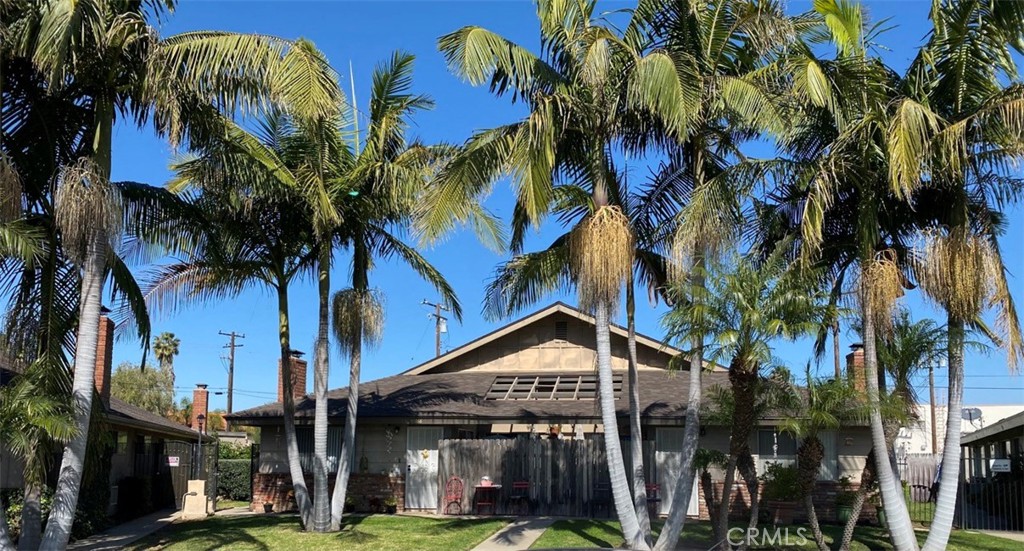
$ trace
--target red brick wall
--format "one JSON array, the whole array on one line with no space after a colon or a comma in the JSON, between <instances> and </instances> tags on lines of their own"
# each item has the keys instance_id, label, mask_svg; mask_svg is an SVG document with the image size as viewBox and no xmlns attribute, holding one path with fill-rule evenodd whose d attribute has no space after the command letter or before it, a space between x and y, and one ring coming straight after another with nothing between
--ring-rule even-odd
<instances>
[{"instance_id":1,"label":"red brick wall","mask_svg":"<svg viewBox=\"0 0 1024 551\"><path fill-rule=\"evenodd\" d=\"M847 366L847 376L852 382L855 389L862 393L866 391L866 384L864 362L864 349L859 345L854 345L854 349L846 356Z\"/></svg>"},{"instance_id":2,"label":"red brick wall","mask_svg":"<svg viewBox=\"0 0 1024 551\"><path fill-rule=\"evenodd\" d=\"M291 362L291 370L293 391L292 395L297 400L301 400L306 394L307 362L300 358L294 356L290 358ZM283 402L284 392L284 385L282 365L280 360L278 360L278 377L277 402Z\"/></svg>"},{"instance_id":3,"label":"red brick wall","mask_svg":"<svg viewBox=\"0 0 1024 551\"><path fill-rule=\"evenodd\" d=\"M96 389L101 398L104 405L109 406L111 391L112 354L113 348L114 322L105 315L101 315L99 321L98 337L94 379Z\"/></svg>"},{"instance_id":4,"label":"red brick wall","mask_svg":"<svg viewBox=\"0 0 1024 551\"><path fill-rule=\"evenodd\" d=\"M372 509L382 506L385 499L391 495L396 499L398 512L404 510L404 497L405 483L403 477L392 477L388 475L353 473L350 476L347 495L352 497L357 512L379 512ZM283 473L257 473L254 478L254 492L251 509L255 511L262 511L265 503L274 503L274 511L296 510L296 505L290 475ZM333 491L336 476L329 477L329 493ZM313 484L312 478L306 477L307 488L312 492Z\"/></svg>"},{"instance_id":5,"label":"red brick wall","mask_svg":"<svg viewBox=\"0 0 1024 551\"><path fill-rule=\"evenodd\" d=\"M814 495L815 510L821 522L836 522L836 517L835 501L838 490L838 484L831 482L818 482L815 488ZM730 518L745 520L749 518L750 506L750 496L745 485L741 483L736 483L733 488L732 498L730 502ZM862 510L861 519L873 521L877 519L876 507L868 500ZM708 520L709 516L706 502L703 496L703 489L699 487L699 519ZM797 520L806 520L806 513L801 506L796 515ZM723 485L722 481L715 481L716 495L721 495ZM851 483L851 491L856 491L860 485L856 483ZM761 505L762 511L766 510L768 504L762 500ZM763 489L763 484L759 489L759 496Z\"/></svg>"}]
</instances>

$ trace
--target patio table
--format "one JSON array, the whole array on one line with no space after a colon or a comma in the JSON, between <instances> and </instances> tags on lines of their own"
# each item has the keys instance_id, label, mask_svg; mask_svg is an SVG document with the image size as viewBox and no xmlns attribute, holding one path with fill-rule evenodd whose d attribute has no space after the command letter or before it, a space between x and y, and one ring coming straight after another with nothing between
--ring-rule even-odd
<instances>
[{"instance_id":1,"label":"patio table","mask_svg":"<svg viewBox=\"0 0 1024 551\"><path fill-rule=\"evenodd\" d=\"M496 514L496 504L499 490L502 488L502 484L495 484L491 485L475 485L475 511L477 515L481 514L481 508L490 507L491 515Z\"/></svg>"}]
</instances>

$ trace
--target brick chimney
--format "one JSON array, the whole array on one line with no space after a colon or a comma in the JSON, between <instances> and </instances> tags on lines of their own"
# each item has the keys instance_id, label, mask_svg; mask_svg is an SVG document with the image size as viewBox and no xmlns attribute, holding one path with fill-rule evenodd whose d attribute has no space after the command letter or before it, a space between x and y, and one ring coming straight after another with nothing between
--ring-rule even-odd
<instances>
[{"instance_id":1,"label":"brick chimney","mask_svg":"<svg viewBox=\"0 0 1024 551\"><path fill-rule=\"evenodd\" d=\"M293 391L292 395L297 400L301 400L306 394L307 362L302 359L303 353L293 349L290 356L291 372L291 378ZM281 361L278 359L278 379L277 402L283 402L284 396L283 371Z\"/></svg>"},{"instance_id":2,"label":"brick chimney","mask_svg":"<svg viewBox=\"0 0 1024 551\"><path fill-rule=\"evenodd\" d=\"M111 393L112 359L114 330L115 324L105 313L110 312L104 308L99 319L98 337L95 363L94 380L96 390L100 397L104 408L109 408Z\"/></svg>"},{"instance_id":3,"label":"brick chimney","mask_svg":"<svg viewBox=\"0 0 1024 551\"><path fill-rule=\"evenodd\" d=\"M847 368L847 375L854 387L859 392L866 392L866 387L864 354L863 343L856 343L850 346L851 352L846 356Z\"/></svg>"},{"instance_id":4,"label":"brick chimney","mask_svg":"<svg viewBox=\"0 0 1024 551\"><path fill-rule=\"evenodd\" d=\"M197 384L193 392L191 427L194 430L199 430L199 425L198 418L200 414L204 416L204 420L203 432L207 432L207 424L209 423L208 404L209 395L206 384Z\"/></svg>"}]
</instances>

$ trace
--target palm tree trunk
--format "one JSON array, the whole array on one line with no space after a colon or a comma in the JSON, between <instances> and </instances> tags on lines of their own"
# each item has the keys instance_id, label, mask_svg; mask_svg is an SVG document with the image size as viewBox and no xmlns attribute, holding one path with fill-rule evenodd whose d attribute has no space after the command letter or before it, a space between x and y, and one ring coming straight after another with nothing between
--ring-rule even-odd
<instances>
[{"instance_id":1,"label":"palm tree trunk","mask_svg":"<svg viewBox=\"0 0 1024 551\"><path fill-rule=\"evenodd\" d=\"M676 548L685 520L694 481L694 458L699 442L699 411L701 400L701 378L703 366L703 339L699 337L692 342L693 349L690 358L689 389L683 443L682 459L680 469L680 477L677 481L666 522L654 547L654 551L667 551Z\"/></svg>"},{"instance_id":2,"label":"palm tree trunk","mask_svg":"<svg viewBox=\"0 0 1024 551\"><path fill-rule=\"evenodd\" d=\"M611 487L615 506L627 547L629 549L645 551L649 549L645 536L640 531L640 527L630 494L630 488L624 467L623 457L620 445L611 367L609 304L602 302L595 307L597 365L599 378L600 406L602 417L606 455L609 471Z\"/></svg>"},{"instance_id":3,"label":"palm tree trunk","mask_svg":"<svg viewBox=\"0 0 1024 551\"><path fill-rule=\"evenodd\" d=\"M868 455L861 475L860 484L851 507L851 514L844 528L841 541L839 547L839 551L849 551L852 538L864 504L869 493L874 485L875 477L875 450L872 448Z\"/></svg>"},{"instance_id":4,"label":"palm tree trunk","mask_svg":"<svg viewBox=\"0 0 1024 551\"><path fill-rule=\"evenodd\" d=\"M318 266L318 333L315 347L314 370L314 393L315 401L314 424L314 451L313 474L314 483L313 500L313 532L326 532L330 527L331 522L330 497L328 487L328 405L327 392L329 369L329 357L328 341L329 337L330 259L330 250L329 245L322 244Z\"/></svg>"},{"instance_id":5,"label":"palm tree trunk","mask_svg":"<svg viewBox=\"0 0 1024 551\"><path fill-rule=\"evenodd\" d=\"M946 428L938 493L933 521L927 538L923 547L924 551L938 551L946 548L952 527L954 517L961 467L960 433L964 370L964 321L948 314L947 326L948 336L948 377L949 383Z\"/></svg>"},{"instance_id":6,"label":"palm tree trunk","mask_svg":"<svg viewBox=\"0 0 1024 551\"><path fill-rule=\"evenodd\" d=\"M63 549L67 546L77 506L84 468L94 390L94 382L101 302L107 246L104 231L94 231L89 244L82 275L80 312L74 364L74 373L71 399L74 405L75 434L65 447L51 510L40 548L50 550Z\"/></svg>"},{"instance_id":7,"label":"palm tree trunk","mask_svg":"<svg viewBox=\"0 0 1024 551\"><path fill-rule=\"evenodd\" d=\"M798 449L798 478L803 496L809 524L811 528L815 543L820 551L830 551L825 543L814 505L813 494L824 453L823 445L817 436L812 435L805 438Z\"/></svg>"},{"instance_id":8,"label":"palm tree trunk","mask_svg":"<svg viewBox=\"0 0 1024 551\"><path fill-rule=\"evenodd\" d=\"M341 529L341 524L347 492L347 487L352 467L355 461L355 446L359 389L361 365L361 331L357 331L353 336L355 342L350 353L350 374L346 418L344 428L343 443L332 501L331 512L331 531L337 531Z\"/></svg>"},{"instance_id":9,"label":"palm tree trunk","mask_svg":"<svg viewBox=\"0 0 1024 551\"><path fill-rule=\"evenodd\" d=\"M876 451L875 457L878 481L887 518L888 528L896 551L918 551L917 543L901 489L895 475L890 461L881 412L878 379L875 375L878 371L876 347L876 337L871 300L864 300L862 305L865 363L865 379L869 405L869 415L872 443Z\"/></svg>"},{"instance_id":10,"label":"palm tree trunk","mask_svg":"<svg viewBox=\"0 0 1024 551\"><path fill-rule=\"evenodd\" d=\"M727 549L731 547L729 542L726 539L727 534L732 490L735 480L737 458L731 451L730 453L724 474L722 494L720 499L716 505L717 511L715 518L712 522L714 541L718 542L718 548Z\"/></svg>"},{"instance_id":11,"label":"palm tree trunk","mask_svg":"<svg viewBox=\"0 0 1024 551\"><path fill-rule=\"evenodd\" d=\"M40 546L42 521L41 508L41 493L42 489L39 484L26 480L24 487L23 507L21 517L21 528L18 545L19 551L36 551Z\"/></svg>"},{"instance_id":12,"label":"palm tree trunk","mask_svg":"<svg viewBox=\"0 0 1024 551\"><path fill-rule=\"evenodd\" d=\"M743 452L749 449L748 440L756 420L752 407L744 407L755 402L755 389L757 382L757 367L752 369L742 362L734 360L729 371L729 378L732 391L734 404L732 415L729 456L723 483L723 493L719 506L718 523L715 527L717 541L723 542L724 547L729 545L725 538L728 528L728 522L734 483L738 460Z\"/></svg>"},{"instance_id":13,"label":"palm tree trunk","mask_svg":"<svg viewBox=\"0 0 1024 551\"><path fill-rule=\"evenodd\" d=\"M833 347L834 363L835 379L840 381L842 376L841 365L841 351L839 337L839 332L840 328L838 318L832 326Z\"/></svg>"},{"instance_id":14,"label":"palm tree trunk","mask_svg":"<svg viewBox=\"0 0 1024 551\"><path fill-rule=\"evenodd\" d=\"M751 503L750 514L747 533L755 533L759 523L760 507L760 498L759 493L760 481L757 475L755 462L750 452L749 444L745 444L737 460L737 467L746 484ZM746 538L740 546L740 550L744 550L748 547L748 543Z\"/></svg>"},{"instance_id":15,"label":"palm tree trunk","mask_svg":"<svg viewBox=\"0 0 1024 551\"><path fill-rule=\"evenodd\" d=\"M642 426L639 405L640 398L639 393L637 352L636 343L634 282L631 274L626 291L628 367L631 460L632 466L632 480L634 507L641 531L650 546L651 542L651 523L647 500L643 452Z\"/></svg>"},{"instance_id":16,"label":"palm tree trunk","mask_svg":"<svg viewBox=\"0 0 1024 551\"><path fill-rule=\"evenodd\" d=\"M312 522L312 505L303 474L295 427L295 405L293 388L291 364L290 325L288 295L286 286L279 283L277 288L279 308L279 331L283 395L283 420L286 445L287 461L295 498L303 528L308 529Z\"/></svg>"}]
</instances>

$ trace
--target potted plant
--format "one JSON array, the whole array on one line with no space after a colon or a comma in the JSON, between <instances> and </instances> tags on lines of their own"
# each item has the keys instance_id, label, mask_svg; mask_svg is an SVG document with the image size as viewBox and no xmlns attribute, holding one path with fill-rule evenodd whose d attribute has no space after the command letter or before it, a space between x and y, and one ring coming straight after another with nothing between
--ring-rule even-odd
<instances>
[{"instance_id":1,"label":"potted plant","mask_svg":"<svg viewBox=\"0 0 1024 551\"><path fill-rule=\"evenodd\" d=\"M844 476L839 479L839 487L835 498L836 508L836 516L839 524L845 525L852 515L853 503L858 493L852 489L849 477Z\"/></svg>"},{"instance_id":2,"label":"potted plant","mask_svg":"<svg viewBox=\"0 0 1024 551\"><path fill-rule=\"evenodd\" d=\"M355 500L353 496L347 494L343 507L343 513L351 513L355 511Z\"/></svg>"},{"instance_id":3,"label":"potted plant","mask_svg":"<svg viewBox=\"0 0 1024 551\"><path fill-rule=\"evenodd\" d=\"M397 511L397 499L393 496L389 496L383 500L384 510L386 514L395 514Z\"/></svg>"},{"instance_id":4,"label":"potted plant","mask_svg":"<svg viewBox=\"0 0 1024 551\"><path fill-rule=\"evenodd\" d=\"M887 528L886 516L883 504L881 498L880 494L876 493L872 500L875 505L876 509L877 520L880 527L884 529Z\"/></svg>"},{"instance_id":5,"label":"potted plant","mask_svg":"<svg viewBox=\"0 0 1024 551\"><path fill-rule=\"evenodd\" d=\"M771 462L766 465L765 473L761 477L764 487L763 496L767 503L768 507L773 513L773 523L777 525L785 525L792 524L795 512L799 507L799 494L798 473L795 466L788 466L775 462Z\"/></svg>"},{"instance_id":6,"label":"potted plant","mask_svg":"<svg viewBox=\"0 0 1024 551\"><path fill-rule=\"evenodd\" d=\"M274 504L268 501L263 504L265 514L266 513L271 513L273 512Z\"/></svg>"}]
</instances>

